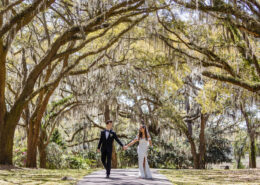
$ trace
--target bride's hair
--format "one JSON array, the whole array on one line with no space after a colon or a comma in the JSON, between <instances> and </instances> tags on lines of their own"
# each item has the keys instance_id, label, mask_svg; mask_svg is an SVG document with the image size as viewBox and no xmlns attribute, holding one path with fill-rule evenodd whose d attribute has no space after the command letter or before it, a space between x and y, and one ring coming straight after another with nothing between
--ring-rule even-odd
<instances>
[{"instance_id":1,"label":"bride's hair","mask_svg":"<svg viewBox=\"0 0 260 185\"><path fill-rule=\"evenodd\" d=\"M146 127L143 120L142 122L141 120L142 126L143 129L144 127L145 139L148 140L147 128ZM142 139L143 134L139 128L139 135L138 139L139 141L141 137Z\"/></svg>"}]
</instances>

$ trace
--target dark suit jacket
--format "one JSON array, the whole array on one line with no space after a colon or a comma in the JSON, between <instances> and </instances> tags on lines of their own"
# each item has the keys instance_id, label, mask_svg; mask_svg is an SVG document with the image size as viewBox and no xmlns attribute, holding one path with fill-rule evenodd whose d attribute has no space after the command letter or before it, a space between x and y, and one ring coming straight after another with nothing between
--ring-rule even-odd
<instances>
[{"instance_id":1,"label":"dark suit jacket","mask_svg":"<svg viewBox=\"0 0 260 185\"><path fill-rule=\"evenodd\" d=\"M112 152L112 148L114 139L118 142L119 145L123 147L123 145L119 139L118 138L116 134L113 130L110 130L110 132L107 140L106 137L105 130L103 130L102 132L101 130L100 141L99 139L98 149L102 148L101 149L102 152L108 151L106 152Z\"/></svg>"}]
</instances>

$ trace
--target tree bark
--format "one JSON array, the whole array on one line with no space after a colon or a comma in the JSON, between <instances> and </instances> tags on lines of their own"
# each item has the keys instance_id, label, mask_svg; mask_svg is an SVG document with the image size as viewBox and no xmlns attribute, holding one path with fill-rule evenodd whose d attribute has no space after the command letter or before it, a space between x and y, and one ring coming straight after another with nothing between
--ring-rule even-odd
<instances>
[{"instance_id":1,"label":"tree bark","mask_svg":"<svg viewBox=\"0 0 260 185\"><path fill-rule=\"evenodd\" d=\"M12 165L13 143L14 135L15 131L15 128L12 123L11 125L12 122L8 121L5 121L3 125L3 127L1 127L0 134L0 164Z\"/></svg>"},{"instance_id":2,"label":"tree bark","mask_svg":"<svg viewBox=\"0 0 260 185\"><path fill-rule=\"evenodd\" d=\"M201 124L200 128L199 143L200 141L199 146L199 168L201 169L205 169L206 165L205 157L206 153L206 149L205 136L205 128L208 117L208 115L202 114L201 115Z\"/></svg>"},{"instance_id":3,"label":"tree bark","mask_svg":"<svg viewBox=\"0 0 260 185\"><path fill-rule=\"evenodd\" d=\"M187 126L184 130L184 128L182 128L182 132L183 130L190 144L191 148L191 152L193 159L193 165L195 169L205 169L206 165L205 159L206 149L205 134L205 130L206 122L209 116L201 113L201 122L199 140L199 150L197 153L196 144L193 137L192 136Z\"/></svg>"},{"instance_id":4,"label":"tree bark","mask_svg":"<svg viewBox=\"0 0 260 185\"><path fill-rule=\"evenodd\" d=\"M40 168L45 168L47 167L46 162L47 164L47 153L46 149L47 145L45 143L47 136L45 130L42 129L40 133L40 139L38 143L38 148L40 160Z\"/></svg>"},{"instance_id":5,"label":"tree bark","mask_svg":"<svg viewBox=\"0 0 260 185\"><path fill-rule=\"evenodd\" d=\"M194 139L187 129L182 128L182 131L184 131L184 133L186 136L190 144L192 157L193 159L193 166L195 169L199 169L199 157L196 150L196 145Z\"/></svg>"},{"instance_id":6,"label":"tree bark","mask_svg":"<svg viewBox=\"0 0 260 185\"><path fill-rule=\"evenodd\" d=\"M32 168L36 168L37 166L37 143L36 145L33 141L35 140L35 134L33 134L33 131L29 133L30 137L28 135L27 148L27 152L26 167ZM34 129L29 129L32 130Z\"/></svg>"},{"instance_id":7,"label":"tree bark","mask_svg":"<svg viewBox=\"0 0 260 185\"><path fill-rule=\"evenodd\" d=\"M110 112L108 102L106 102L105 105L105 109L104 114L105 122L108 120L110 120Z\"/></svg>"},{"instance_id":8,"label":"tree bark","mask_svg":"<svg viewBox=\"0 0 260 185\"><path fill-rule=\"evenodd\" d=\"M241 162L241 158L240 155L237 161L237 169L240 169Z\"/></svg>"},{"instance_id":9,"label":"tree bark","mask_svg":"<svg viewBox=\"0 0 260 185\"><path fill-rule=\"evenodd\" d=\"M40 163L40 168L47 168L47 155L46 148L40 148L42 149L38 148L39 149Z\"/></svg>"},{"instance_id":10,"label":"tree bark","mask_svg":"<svg viewBox=\"0 0 260 185\"><path fill-rule=\"evenodd\" d=\"M28 132L27 137L27 154L26 167L32 168L36 168L37 166L37 148L38 142L39 130L40 128L37 121L31 120L29 124Z\"/></svg>"},{"instance_id":11,"label":"tree bark","mask_svg":"<svg viewBox=\"0 0 260 185\"><path fill-rule=\"evenodd\" d=\"M251 168L256 168L256 147L255 138L254 134L251 134L250 137L250 159L249 157L250 161L249 166Z\"/></svg>"},{"instance_id":12,"label":"tree bark","mask_svg":"<svg viewBox=\"0 0 260 185\"><path fill-rule=\"evenodd\" d=\"M4 124L4 119L6 111L5 96L5 90L6 72L6 63L5 65L6 59L6 50L4 48L2 39L0 39L0 129ZM0 131L2 130L1 128Z\"/></svg>"},{"instance_id":13,"label":"tree bark","mask_svg":"<svg viewBox=\"0 0 260 185\"><path fill-rule=\"evenodd\" d=\"M10 126L9 124L5 122L6 114L5 94L6 73L6 57L7 51L4 45L3 38L0 38L0 164L12 164L12 158L10 154L12 154L12 150L10 150L10 142L12 142L11 138L10 140L10 135L13 135L13 133L7 133L11 131L5 132L5 128ZM3 23L3 18L1 14L0 16L0 27L1 27Z\"/></svg>"},{"instance_id":14,"label":"tree bark","mask_svg":"<svg viewBox=\"0 0 260 185\"><path fill-rule=\"evenodd\" d=\"M117 156L115 148L115 143L113 143L112 154L112 168L117 168ZM104 114L105 122L108 120L110 120L110 111L108 103L109 102L105 102L105 109Z\"/></svg>"},{"instance_id":15,"label":"tree bark","mask_svg":"<svg viewBox=\"0 0 260 185\"><path fill-rule=\"evenodd\" d=\"M117 160L117 154L115 148L115 143L113 143L112 154L112 166L111 164L112 168L117 168L117 163L118 165Z\"/></svg>"},{"instance_id":16,"label":"tree bark","mask_svg":"<svg viewBox=\"0 0 260 185\"><path fill-rule=\"evenodd\" d=\"M188 139L189 142L191 147L191 152L193 159L193 164L195 169L199 169L200 167L200 156L197 152L196 149L196 145L193 137L192 126L192 121L189 120L185 122L188 124L186 124L187 126L185 129L183 128L185 134ZM188 96L185 96L185 107L187 115L191 114L190 113L190 104Z\"/></svg>"},{"instance_id":17,"label":"tree bark","mask_svg":"<svg viewBox=\"0 0 260 185\"><path fill-rule=\"evenodd\" d=\"M196 146L194 141L193 138L191 142L190 140L191 149L191 153L193 158L193 161L194 169L199 169L200 167L199 161L199 157L196 151Z\"/></svg>"},{"instance_id":18,"label":"tree bark","mask_svg":"<svg viewBox=\"0 0 260 185\"><path fill-rule=\"evenodd\" d=\"M250 119L247 112L246 111L242 103L241 102L240 107L241 111L245 119L247 128L247 132L250 140L250 150L249 163L249 167L252 168L256 168L256 151L255 134L255 129L253 127L252 120L250 120Z\"/></svg>"},{"instance_id":19,"label":"tree bark","mask_svg":"<svg viewBox=\"0 0 260 185\"><path fill-rule=\"evenodd\" d=\"M5 46L4 46L2 38L0 38L0 164L5 164L12 165L13 142L15 130L15 126L13 123L13 119L10 119L11 115L6 111L5 96L6 73L6 59L7 51ZM0 18L0 25L2 25L2 15Z\"/></svg>"}]
</instances>

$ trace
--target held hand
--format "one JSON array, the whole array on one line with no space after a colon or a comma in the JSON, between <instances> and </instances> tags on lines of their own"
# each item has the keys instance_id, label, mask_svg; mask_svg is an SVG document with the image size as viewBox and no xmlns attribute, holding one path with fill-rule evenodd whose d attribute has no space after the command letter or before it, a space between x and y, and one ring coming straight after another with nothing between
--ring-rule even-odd
<instances>
[{"instance_id":1,"label":"held hand","mask_svg":"<svg viewBox=\"0 0 260 185\"><path fill-rule=\"evenodd\" d=\"M123 146L123 150L127 150L128 146Z\"/></svg>"},{"instance_id":2,"label":"held hand","mask_svg":"<svg viewBox=\"0 0 260 185\"><path fill-rule=\"evenodd\" d=\"M97 152L100 152L100 149L97 149Z\"/></svg>"}]
</instances>

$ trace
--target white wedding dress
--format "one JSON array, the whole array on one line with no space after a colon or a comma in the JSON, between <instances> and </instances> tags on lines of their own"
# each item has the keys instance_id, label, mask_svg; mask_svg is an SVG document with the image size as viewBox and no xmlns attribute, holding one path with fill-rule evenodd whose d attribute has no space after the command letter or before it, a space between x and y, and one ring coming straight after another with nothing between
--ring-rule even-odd
<instances>
[{"instance_id":1,"label":"white wedding dress","mask_svg":"<svg viewBox=\"0 0 260 185\"><path fill-rule=\"evenodd\" d=\"M144 139L146 138L142 139L140 137L139 141L138 150L137 148L138 157L139 173L139 177L144 178L152 178L152 176L149 166L147 157L147 153L149 144L149 140L151 139L149 136L148 140ZM145 168L143 164L144 162L144 158L145 160Z\"/></svg>"}]
</instances>

